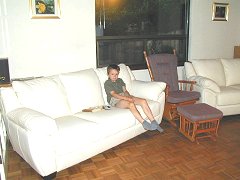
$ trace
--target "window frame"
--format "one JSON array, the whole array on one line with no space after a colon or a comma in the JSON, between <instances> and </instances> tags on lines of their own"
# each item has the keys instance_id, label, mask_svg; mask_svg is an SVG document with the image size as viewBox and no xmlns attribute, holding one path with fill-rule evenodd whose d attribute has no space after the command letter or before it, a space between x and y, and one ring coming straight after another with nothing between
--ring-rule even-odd
<instances>
[{"instance_id":1,"label":"window frame","mask_svg":"<svg viewBox=\"0 0 240 180\"><path fill-rule=\"evenodd\" d=\"M185 34L173 34L153 35L138 35L118 36L97 36L96 34L96 64L97 68L99 68L107 66L109 64L104 64L100 63L99 56L99 43L103 42L120 41L139 40L146 41L150 39L153 40L185 40L186 46L185 54L186 58L185 60L178 60L178 66L182 66L188 59L189 33L189 25L190 5L190 0L186 0L186 13L185 30ZM133 64L124 63L127 65L133 70L147 69L147 66L145 61L142 62L144 63L138 64ZM142 56L144 58L143 53ZM114 62L115 61L111 62L114 63Z\"/></svg>"}]
</instances>

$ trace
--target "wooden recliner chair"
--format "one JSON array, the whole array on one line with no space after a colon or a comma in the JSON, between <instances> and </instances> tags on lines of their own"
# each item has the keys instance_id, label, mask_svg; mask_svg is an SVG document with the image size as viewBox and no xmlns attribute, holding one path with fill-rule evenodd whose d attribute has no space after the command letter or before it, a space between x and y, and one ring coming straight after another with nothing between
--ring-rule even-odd
<instances>
[{"instance_id":1,"label":"wooden recliner chair","mask_svg":"<svg viewBox=\"0 0 240 180\"><path fill-rule=\"evenodd\" d=\"M166 94L166 100L164 109L163 118L169 121L172 125L176 127L176 123L175 120L179 119L179 116L177 112L177 107L181 105L193 104L198 100L200 96L200 92L191 91L193 90L193 86L196 82L192 81L180 80L178 80L177 67L177 62L178 60L175 54L153 54L148 56L144 50L144 56L147 63L148 68L151 80L154 81L159 81L164 82L167 84L165 92Z\"/></svg>"}]
</instances>

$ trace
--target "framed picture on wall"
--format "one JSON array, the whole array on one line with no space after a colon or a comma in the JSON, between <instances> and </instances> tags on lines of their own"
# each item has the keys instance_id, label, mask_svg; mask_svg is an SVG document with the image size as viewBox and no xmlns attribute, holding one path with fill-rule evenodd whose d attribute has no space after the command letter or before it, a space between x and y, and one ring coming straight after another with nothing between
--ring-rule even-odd
<instances>
[{"instance_id":1,"label":"framed picture on wall","mask_svg":"<svg viewBox=\"0 0 240 180\"><path fill-rule=\"evenodd\" d=\"M30 13L32 18L60 18L60 0L29 0L30 2Z\"/></svg>"},{"instance_id":2,"label":"framed picture on wall","mask_svg":"<svg viewBox=\"0 0 240 180\"><path fill-rule=\"evenodd\" d=\"M212 20L215 21L228 21L229 8L229 4L227 3L213 3L212 12Z\"/></svg>"}]
</instances>

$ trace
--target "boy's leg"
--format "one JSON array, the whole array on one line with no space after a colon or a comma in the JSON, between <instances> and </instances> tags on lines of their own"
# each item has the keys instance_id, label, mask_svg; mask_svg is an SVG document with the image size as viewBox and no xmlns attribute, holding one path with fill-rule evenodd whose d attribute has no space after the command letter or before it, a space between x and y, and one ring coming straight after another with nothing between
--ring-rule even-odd
<instances>
[{"instance_id":1,"label":"boy's leg","mask_svg":"<svg viewBox=\"0 0 240 180\"><path fill-rule=\"evenodd\" d=\"M115 106L119 108L130 109L130 110L136 119L142 124L144 120L138 111L135 105L134 104L124 100L120 100Z\"/></svg>"},{"instance_id":2,"label":"boy's leg","mask_svg":"<svg viewBox=\"0 0 240 180\"><path fill-rule=\"evenodd\" d=\"M144 112L148 118L151 122L151 126L154 130L154 128L158 130L159 132L163 132L164 131L159 125L156 120L155 120L151 110L146 100L146 99L135 97L133 97L134 101L134 103L140 105L142 108Z\"/></svg>"},{"instance_id":3,"label":"boy's leg","mask_svg":"<svg viewBox=\"0 0 240 180\"><path fill-rule=\"evenodd\" d=\"M146 99L135 97L133 97L134 103L141 106L145 114L151 122L152 121L154 120L154 117L150 108L146 100Z\"/></svg>"},{"instance_id":4,"label":"boy's leg","mask_svg":"<svg viewBox=\"0 0 240 180\"><path fill-rule=\"evenodd\" d=\"M136 119L143 125L144 129L149 130L154 130L158 129L156 127L152 127L152 125L145 120L143 119L141 115L137 109L135 104L124 100L120 100L116 105L116 107L121 108L130 109L130 110Z\"/></svg>"}]
</instances>

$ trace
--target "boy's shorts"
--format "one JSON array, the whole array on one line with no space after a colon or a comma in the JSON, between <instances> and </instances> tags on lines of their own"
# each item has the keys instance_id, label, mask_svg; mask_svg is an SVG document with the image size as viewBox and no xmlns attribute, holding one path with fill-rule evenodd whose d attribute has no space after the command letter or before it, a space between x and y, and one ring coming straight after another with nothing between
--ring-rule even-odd
<instances>
[{"instance_id":1,"label":"boy's shorts","mask_svg":"<svg viewBox=\"0 0 240 180\"><path fill-rule=\"evenodd\" d=\"M114 97L111 97L109 104L112 106L116 106L116 104L122 99L118 99ZM124 93L120 93L119 95L124 95Z\"/></svg>"}]
</instances>

